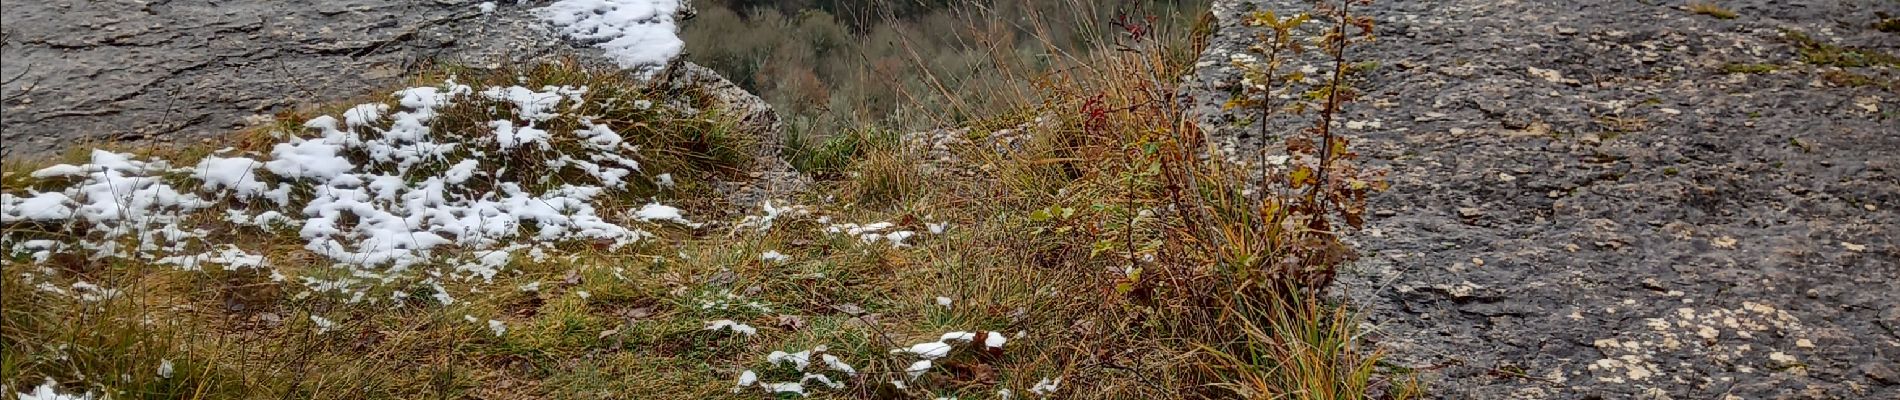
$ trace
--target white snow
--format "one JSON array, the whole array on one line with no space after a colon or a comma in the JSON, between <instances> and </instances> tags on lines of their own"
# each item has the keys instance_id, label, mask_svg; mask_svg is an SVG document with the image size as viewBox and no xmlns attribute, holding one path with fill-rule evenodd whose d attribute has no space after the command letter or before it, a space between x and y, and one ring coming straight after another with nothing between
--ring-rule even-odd
<instances>
[{"instance_id":1,"label":"white snow","mask_svg":"<svg viewBox=\"0 0 1900 400\"><path fill-rule=\"evenodd\" d=\"M796 382L760 382L759 377L754 371L747 370L742 373L732 392L737 393L748 387L757 386L769 393L796 393L804 397L806 385L814 381L821 385L834 389L843 389L847 380L835 379L822 371L806 371L812 364L812 357L817 354L826 368L832 371L841 372L848 377L855 377L857 373L856 369L845 363L838 357L826 353L827 347L821 345L808 350L791 353L776 350L766 357L767 363L776 368L790 362L794 370L803 374Z\"/></svg>"},{"instance_id":2,"label":"white snow","mask_svg":"<svg viewBox=\"0 0 1900 400\"><path fill-rule=\"evenodd\" d=\"M947 343L953 341L967 343L972 342L976 335L975 333L962 331L956 331L943 334L938 341Z\"/></svg>"},{"instance_id":3,"label":"white snow","mask_svg":"<svg viewBox=\"0 0 1900 400\"><path fill-rule=\"evenodd\" d=\"M787 353L783 351L775 351L767 355L767 362L776 365L788 362L793 363L796 370L803 371L810 363L811 350L807 350L794 353Z\"/></svg>"},{"instance_id":4,"label":"white snow","mask_svg":"<svg viewBox=\"0 0 1900 400\"><path fill-rule=\"evenodd\" d=\"M1008 340L1005 336L998 332L990 331L985 337L984 343L985 347L992 349L1000 349L1005 345Z\"/></svg>"},{"instance_id":5,"label":"white snow","mask_svg":"<svg viewBox=\"0 0 1900 400\"><path fill-rule=\"evenodd\" d=\"M758 376L753 370L744 370L740 376L735 386L732 390L733 393L740 393L744 388L753 386L758 383Z\"/></svg>"},{"instance_id":6,"label":"white snow","mask_svg":"<svg viewBox=\"0 0 1900 400\"><path fill-rule=\"evenodd\" d=\"M829 354L824 354L821 358L827 367L835 371L842 372L850 376L856 376L857 372L855 368L845 363L839 358Z\"/></svg>"},{"instance_id":7,"label":"white snow","mask_svg":"<svg viewBox=\"0 0 1900 400\"><path fill-rule=\"evenodd\" d=\"M360 104L342 113L346 125L352 128L365 126L379 121L382 113L388 109L388 106L384 104Z\"/></svg>"},{"instance_id":8,"label":"white snow","mask_svg":"<svg viewBox=\"0 0 1900 400\"><path fill-rule=\"evenodd\" d=\"M940 296L935 298L935 302L938 306L946 308L951 308L954 301L950 298Z\"/></svg>"},{"instance_id":9,"label":"white snow","mask_svg":"<svg viewBox=\"0 0 1900 400\"><path fill-rule=\"evenodd\" d=\"M203 190L214 192L221 190L229 190L240 198L248 198L261 195L270 190L268 186L256 178L255 169L263 164L252 159L243 157L229 158L209 156L200 161L193 171L193 178L203 181Z\"/></svg>"},{"instance_id":10,"label":"white snow","mask_svg":"<svg viewBox=\"0 0 1900 400\"><path fill-rule=\"evenodd\" d=\"M663 205L656 203L649 203L636 212L636 217L643 221L667 221L679 223L683 225L693 226L694 223L684 218L680 210L674 207Z\"/></svg>"},{"instance_id":11,"label":"white snow","mask_svg":"<svg viewBox=\"0 0 1900 400\"><path fill-rule=\"evenodd\" d=\"M911 379L914 379L926 372L932 367L932 361L927 359L925 360L920 360L913 363L905 369Z\"/></svg>"},{"instance_id":12,"label":"white snow","mask_svg":"<svg viewBox=\"0 0 1900 400\"><path fill-rule=\"evenodd\" d=\"M497 337L501 337L507 332L507 328L504 322L497 320L488 320L487 325L491 332Z\"/></svg>"},{"instance_id":13,"label":"white snow","mask_svg":"<svg viewBox=\"0 0 1900 400\"><path fill-rule=\"evenodd\" d=\"M712 321L703 329L708 331L731 330L732 332L742 334L748 337L754 336L758 333L755 328L743 323L739 323L729 319L723 319Z\"/></svg>"},{"instance_id":14,"label":"white snow","mask_svg":"<svg viewBox=\"0 0 1900 400\"><path fill-rule=\"evenodd\" d=\"M79 395L63 393L57 390L57 383L53 381L50 378L29 393L25 392L16 392L16 396L18 400L91 400L96 397L90 392Z\"/></svg>"},{"instance_id":15,"label":"white snow","mask_svg":"<svg viewBox=\"0 0 1900 400\"><path fill-rule=\"evenodd\" d=\"M86 234L63 243L8 232L3 239L15 255L43 261L70 252L97 258L135 259L185 270L256 268L297 292L290 296L335 295L350 302L400 301L415 292L445 306L455 304L464 286L443 284L505 277L520 250L541 261L562 242L602 243L616 249L651 236L633 227L641 221L695 225L677 208L652 202L625 214L600 204L626 197L627 182L671 181L672 176L641 170L636 146L596 118L577 114L587 102L588 88L511 86L477 89L449 80L440 86L400 89L381 102L361 104L334 115L312 118L264 151L223 151L173 167L168 162L94 149L86 162L56 165L32 172L35 189L9 187L0 197L0 221L84 225ZM433 122L440 110L459 101L495 101L502 108L490 126L451 132ZM274 270L254 227L264 234L294 231L304 250L321 258L307 268ZM95 302L120 296L117 290L89 284L49 284L33 287ZM554 170L559 179L511 183L521 159L534 159L536 171ZM337 323L318 315L307 316L318 334L341 329ZM234 230L235 242L214 243L211 227ZM425 285L426 291L386 290L388 285ZM737 322L726 328L750 336L755 330ZM765 310L758 302L734 301L733 305ZM498 336L507 329L500 320L488 324ZM556 151L521 157L506 152ZM581 124L547 123L557 117Z\"/></svg>"},{"instance_id":16,"label":"white snow","mask_svg":"<svg viewBox=\"0 0 1900 400\"><path fill-rule=\"evenodd\" d=\"M773 393L792 393L797 394L802 397L807 395L802 384L797 382L782 382L780 383L763 383L759 385L768 392Z\"/></svg>"},{"instance_id":17,"label":"white snow","mask_svg":"<svg viewBox=\"0 0 1900 400\"><path fill-rule=\"evenodd\" d=\"M623 68L651 71L677 57L684 48L684 42L677 36L678 30L674 17L680 4L679 0L561 0L542 8L534 10L534 14L557 27L559 32L575 40L594 43Z\"/></svg>"},{"instance_id":18,"label":"white snow","mask_svg":"<svg viewBox=\"0 0 1900 400\"><path fill-rule=\"evenodd\" d=\"M476 175L480 164L476 159L465 159L453 166L443 174L444 181L449 184L461 184L465 182Z\"/></svg>"},{"instance_id":19,"label":"white snow","mask_svg":"<svg viewBox=\"0 0 1900 400\"><path fill-rule=\"evenodd\" d=\"M497 6L495 2L491 1L487 1L479 4L478 8L482 13L487 14L491 14L496 11Z\"/></svg>"},{"instance_id":20,"label":"white snow","mask_svg":"<svg viewBox=\"0 0 1900 400\"><path fill-rule=\"evenodd\" d=\"M38 179L46 179L59 177L78 176L83 176L86 172L84 168L68 164L58 164L34 171L29 175L33 178Z\"/></svg>"},{"instance_id":21,"label":"white snow","mask_svg":"<svg viewBox=\"0 0 1900 400\"><path fill-rule=\"evenodd\" d=\"M939 341L937 342L928 342L915 344L908 348L895 351L893 353L902 353L907 352L928 360L932 360L947 356L952 349L952 345Z\"/></svg>"},{"instance_id":22,"label":"white snow","mask_svg":"<svg viewBox=\"0 0 1900 400\"><path fill-rule=\"evenodd\" d=\"M1033 394L1040 396L1046 396L1051 395L1058 391L1062 378L1059 377L1052 380L1048 378L1043 378L1029 390Z\"/></svg>"},{"instance_id":23,"label":"white snow","mask_svg":"<svg viewBox=\"0 0 1900 400\"><path fill-rule=\"evenodd\" d=\"M323 317L315 315L310 315L309 318L317 330L317 334L324 334L334 329L337 325L332 321Z\"/></svg>"},{"instance_id":24,"label":"white snow","mask_svg":"<svg viewBox=\"0 0 1900 400\"><path fill-rule=\"evenodd\" d=\"M775 250L769 250L762 254L760 258L764 261L782 263L790 260L790 256L781 253Z\"/></svg>"},{"instance_id":25,"label":"white snow","mask_svg":"<svg viewBox=\"0 0 1900 400\"><path fill-rule=\"evenodd\" d=\"M74 214L75 201L60 192L46 192L37 194L28 198L17 198L10 195L0 195L0 204L4 204L4 212L0 214L0 220L9 223L20 221L53 221L71 219Z\"/></svg>"}]
</instances>

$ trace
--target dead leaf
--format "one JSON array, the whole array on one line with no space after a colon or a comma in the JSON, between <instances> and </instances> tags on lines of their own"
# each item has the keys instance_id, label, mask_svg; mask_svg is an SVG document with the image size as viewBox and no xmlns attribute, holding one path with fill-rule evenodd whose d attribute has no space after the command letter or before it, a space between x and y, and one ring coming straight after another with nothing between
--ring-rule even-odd
<instances>
[{"instance_id":1,"label":"dead leaf","mask_svg":"<svg viewBox=\"0 0 1900 400\"><path fill-rule=\"evenodd\" d=\"M1839 243L1842 247L1850 251L1857 252L1861 252L1867 250L1867 246L1865 245L1852 243L1843 241Z\"/></svg>"},{"instance_id":2,"label":"dead leaf","mask_svg":"<svg viewBox=\"0 0 1900 400\"><path fill-rule=\"evenodd\" d=\"M777 318L777 325L785 328L788 330L797 330L805 326L806 324L805 320L801 317L794 315L779 315Z\"/></svg>"},{"instance_id":3,"label":"dead leaf","mask_svg":"<svg viewBox=\"0 0 1900 400\"><path fill-rule=\"evenodd\" d=\"M944 362L943 366L952 373L952 381L964 384L973 384L992 385L996 382L994 368L985 364L954 361Z\"/></svg>"},{"instance_id":4,"label":"dead leaf","mask_svg":"<svg viewBox=\"0 0 1900 400\"><path fill-rule=\"evenodd\" d=\"M1738 241L1738 240L1732 237L1725 235L1712 240L1712 244L1716 247L1726 249L1734 249Z\"/></svg>"}]
</instances>

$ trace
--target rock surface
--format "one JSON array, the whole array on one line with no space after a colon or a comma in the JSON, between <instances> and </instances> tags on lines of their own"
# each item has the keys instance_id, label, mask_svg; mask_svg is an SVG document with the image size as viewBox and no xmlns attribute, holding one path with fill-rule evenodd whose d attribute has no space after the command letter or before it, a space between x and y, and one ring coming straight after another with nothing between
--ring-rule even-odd
<instances>
[{"instance_id":1,"label":"rock surface","mask_svg":"<svg viewBox=\"0 0 1900 400\"><path fill-rule=\"evenodd\" d=\"M5 151L8 155L45 153L86 141L174 140L202 138L266 121L277 112L315 103L343 100L398 83L406 73L433 61L478 66L545 58L576 48L551 34L522 7L508 1L493 13L483 13L477 1L455 0L416 1L348 0L313 2L225 2L202 0L170 1L9 1L1 15L6 34L0 62Z\"/></svg>"},{"instance_id":2,"label":"rock surface","mask_svg":"<svg viewBox=\"0 0 1900 400\"><path fill-rule=\"evenodd\" d=\"M0 60L5 155L43 154L92 142L171 142L208 139L240 128L269 122L275 113L305 106L356 99L375 90L398 85L409 73L434 63L490 68L511 64L573 60L614 68L595 48L561 38L529 11L548 1L495 1L493 11L485 11L482 0L349 0L314 2L219 2L203 0L170 1L9 2L4 9L5 38ZM710 70L690 63L673 66L672 87L709 95L713 104L738 120L740 130L760 136L759 168L740 181L723 183L741 204L802 187L805 180L777 157L784 127L768 104ZM684 7L681 18L690 18L693 8Z\"/></svg>"},{"instance_id":3,"label":"rock surface","mask_svg":"<svg viewBox=\"0 0 1900 400\"><path fill-rule=\"evenodd\" d=\"M1740 17L1725 20L1688 12L1682 2L1449 0L1429 2L1380 1L1363 11L1377 20L1379 41L1358 49L1358 59L1378 62L1362 84L1368 100L1353 105L1346 119L1365 163L1391 170L1392 189L1374 198L1375 220L1353 240L1364 256L1353 272L1341 278L1341 294L1364 311L1373 339L1392 352L1388 360L1424 373L1431 396L1450 399L1622 399L1900 398L1900 242L1900 109L1896 65L1839 68L1807 64L1783 29L1806 32L1822 42L1900 55L1900 35L1871 29L1877 12L1900 15L1900 5L1887 0L1722 1ZM1239 77L1224 65L1252 34L1235 23L1250 9L1305 10L1304 1L1216 1L1220 27L1189 86L1204 115L1201 126L1244 150L1262 142L1243 124L1253 116L1219 109ZM1836 83L1840 71L1873 80L1856 88ZM1770 73L1732 72L1747 64L1774 65Z\"/></svg>"}]
</instances>

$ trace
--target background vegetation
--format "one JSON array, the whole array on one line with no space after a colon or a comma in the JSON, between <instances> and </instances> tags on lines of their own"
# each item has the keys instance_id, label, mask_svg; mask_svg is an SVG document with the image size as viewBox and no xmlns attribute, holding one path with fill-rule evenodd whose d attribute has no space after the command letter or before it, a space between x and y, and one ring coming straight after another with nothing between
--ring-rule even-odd
<instances>
[{"instance_id":1,"label":"background vegetation","mask_svg":"<svg viewBox=\"0 0 1900 400\"><path fill-rule=\"evenodd\" d=\"M726 0L700 3L700 15L684 27L689 60L708 66L768 101L788 119L795 135L829 137L841 131L873 126L905 131L957 125L982 116L1005 114L1035 104L1022 104L1024 99L1040 100L1033 75L1073 66L1067 62L1112 42L1123 33L1111 25L1119 14L1172 26L1190 26L1206 6L1206 0L1159 1L971 0Z\"/></svg>"}]
</instances>

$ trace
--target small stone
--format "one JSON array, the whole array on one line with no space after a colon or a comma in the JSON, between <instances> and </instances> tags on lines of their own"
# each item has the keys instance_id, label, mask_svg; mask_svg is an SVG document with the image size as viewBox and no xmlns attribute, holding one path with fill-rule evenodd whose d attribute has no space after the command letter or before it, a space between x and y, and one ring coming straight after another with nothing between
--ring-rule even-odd
<instances>
[{"instance_id":1,"label":"small stone","mask_svg":"<svg viewBox=\"0 0 1900 400\"><path fill-rule=\"evenodd\" d=\"M1769 359L1777 363L1782 366L1794 366L1799 364L1798 359L1791 355L1781 352L1774 352L1768 355Z\"/></svg>"},{"instance_id":2,"label":"small stone","mask_svg":"<svg viewBox=\"0 0 1900 400\"><path fill-rule=\"evenodd\" d=\"M1876 361L1865 364L1861 366L1862 373L1873 381L1885 384L1893 384L1900 383L1900 374L1897 374L1892 367L1884 363Z\"/></svg>"}]
</instances>

